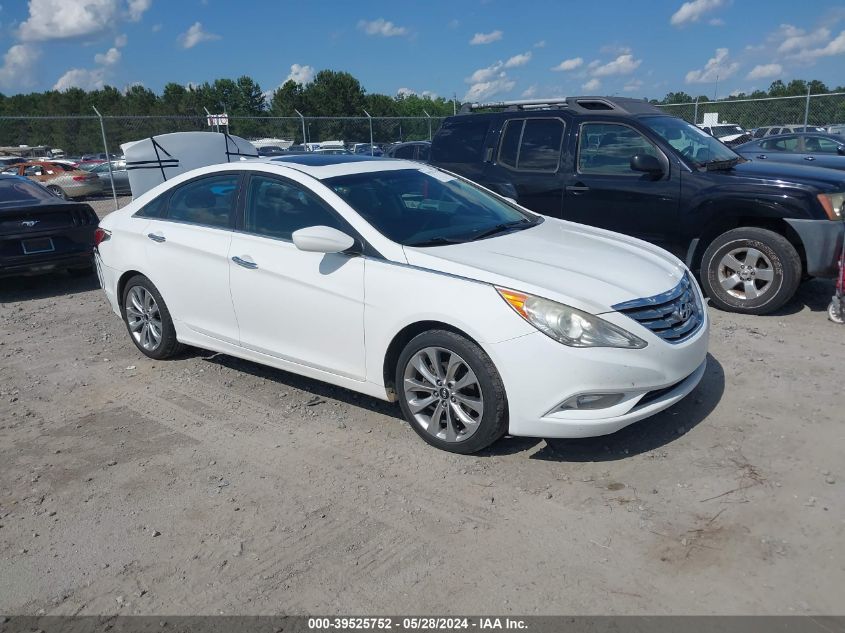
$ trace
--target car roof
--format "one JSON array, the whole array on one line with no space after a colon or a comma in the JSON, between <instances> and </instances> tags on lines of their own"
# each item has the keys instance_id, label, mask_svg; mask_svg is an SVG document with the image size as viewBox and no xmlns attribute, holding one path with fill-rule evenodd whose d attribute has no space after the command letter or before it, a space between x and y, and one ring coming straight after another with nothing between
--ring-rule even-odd
<instances>
[{"instance_id":1,"label":"car roof","mask_svg":"<svg viewBox=\"0 0 845 633\"><path fill-rule=\"evenodd\" d=\"M418 169L419 165L410 161L355 154L326 154L306 153L300 154L254 159L248 162L263 162L270 165L288 167L318 179L323 179L352 174L403 169Z\"/></svg>"}]
</instances>

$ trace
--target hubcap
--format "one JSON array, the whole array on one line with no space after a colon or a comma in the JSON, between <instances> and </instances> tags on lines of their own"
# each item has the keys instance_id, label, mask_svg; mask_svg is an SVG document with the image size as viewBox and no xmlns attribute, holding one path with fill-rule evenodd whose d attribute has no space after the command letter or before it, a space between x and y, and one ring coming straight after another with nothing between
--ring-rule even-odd
<instances>
[{"instance_id":1,"label":"hubcap","mask_svg":"<svg viewBox=\"0 0 845 633\"><path fill-rule=\"evenodd\" d=\"M417 352L409 361L405 369L403 390L407 404L418 423L431 435L447 442L461 442L472 436L477 430L483 416L483 397L478 379L467 363L456 353L440 347L427 347Z\"/></svg>"},{"instance_id":2,"label":"hubcap","mask_svg":"<svg viewBox=\"0 0 845 633\"><path fill-rule=\"evenodd\" d=\"M772 262L765 254L754 248L744 247L734 249L724 255L720 262L718 272L718 280L724 290L732 296L742 300L749 300L758 298L772 289L774 278L774 268Z\"/></svg>"},{"instance_id":3,"label":"hubcap","mask_svg":"<svg viewBox=\"0 0 845 633\"><path fill-rule=\"evenodd\" d=\"M126 318L130 332L137 344L147 351L154 351L160 345L162 337L162 324L160 310L152 294L145 288L141 286L133 286L128 293L125 306Z\"/></svg>"}]
</instances>

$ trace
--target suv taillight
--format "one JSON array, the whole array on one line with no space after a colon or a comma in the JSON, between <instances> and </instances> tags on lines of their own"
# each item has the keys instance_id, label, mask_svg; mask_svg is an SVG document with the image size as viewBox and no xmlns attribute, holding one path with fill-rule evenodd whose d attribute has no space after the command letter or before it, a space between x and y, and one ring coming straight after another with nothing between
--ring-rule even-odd
<instances>
[{"instance_id":1,"label":"suv taillight","mask_svg":"<svg viewBox=\"0 0 845 633\"><path fill-rule=\"evenodd\" d=\"M94 244L95 248L99 246L102 242L109 240L111 236L111 232L99 227L95 231L94 240Z\"/></svg>"}]
</instances>

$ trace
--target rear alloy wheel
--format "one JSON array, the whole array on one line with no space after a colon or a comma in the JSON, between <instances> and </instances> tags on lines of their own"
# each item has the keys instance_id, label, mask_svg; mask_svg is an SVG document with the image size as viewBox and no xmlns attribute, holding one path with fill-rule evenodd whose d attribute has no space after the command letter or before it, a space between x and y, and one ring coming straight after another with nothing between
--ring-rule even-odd
<instances>
[{"instance_id":1,"label":"rear alloy wheel","mask_svg":"<svg viewBox=\"0 0 845 633\"><path fill-rule=\"evenodd\" d=\"M49 191L59 198L64 200L67 199L66 195L62 189L58 186L54 185L50 185L46 187Z\"/></svg>"},{"instance_id":2,"label":"rear alloy wheel","mask_svg":"<svg viewBox=\"0 0 845 633\"><path fill-rule=\"evenodd\" d=\"M783 236L770 230L754 227L746 227L728 231L714 240L707 249L702 260L701 275L702 287L713 305L727 311L751 314L768 314L783 306L794 294L801 280L802 272L801 260L794 246Z\"/></svg>"},{"instance_id":3,"label":"rear alloy wheel","mask_svg":"<svg viewBox=\"0 0 845 633\"><path fill-rule=\"evenodd\" d=\"M123 317L132 340L141 352L150 358L163 359L171 357L182 348L176 338L175 329L169 312L160 294L153 284L145 276L137 275L128 281L124 290L122 307Z\"/></svg>"},{"instance_id":4,"label":"rear alloy wheel","mask_svg":"<svg viewBox=\"0 0 845 633\"><path fill-rule=\"evenodd\" d=\"M397 393L403 413L415 431L427 442L438 448L452 452L467 454L483 449L505 434L507 427L507 408L504 387L492 361L476 344L454 333L446 331L432 331L419 335L409 342L399 359L396 378Z\"/></svg>"}]
</instances>

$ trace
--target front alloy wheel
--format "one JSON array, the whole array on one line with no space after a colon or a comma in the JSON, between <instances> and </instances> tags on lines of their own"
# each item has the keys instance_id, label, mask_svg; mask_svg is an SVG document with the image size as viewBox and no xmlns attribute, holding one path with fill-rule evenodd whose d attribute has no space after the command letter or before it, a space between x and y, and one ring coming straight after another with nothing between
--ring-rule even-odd
<instances>
[{"instance_id":1,"label":"front alloy wheel","mask_svg":"<svg viewBox=\"0 0 845 633\"><path fill-rule=\"evenodd\" d=\"M395 388L404 416L416 433L428 443L443 450L464 454L474 453L490 445L507 432L508 408L503 382L490 357L474 342L455 332L443 330L433 330L419 334L408 342L398 358L395 371Z\"/></svg>"},{"instance_id":2,"label":"front alloy wheel","mask_svg":"<svg viewBox=\"0 0 845 633\"><path fill-rule=\"evenodd\" d=\"M484 399L478 379L465 360L456 353L440 347L427 347L414 354L405 369L403 386L407 403L416 420L425 431L434 437L449 442L461 442L471 437L477 431L484 412Z\"/></svg>"}]
</instances>

